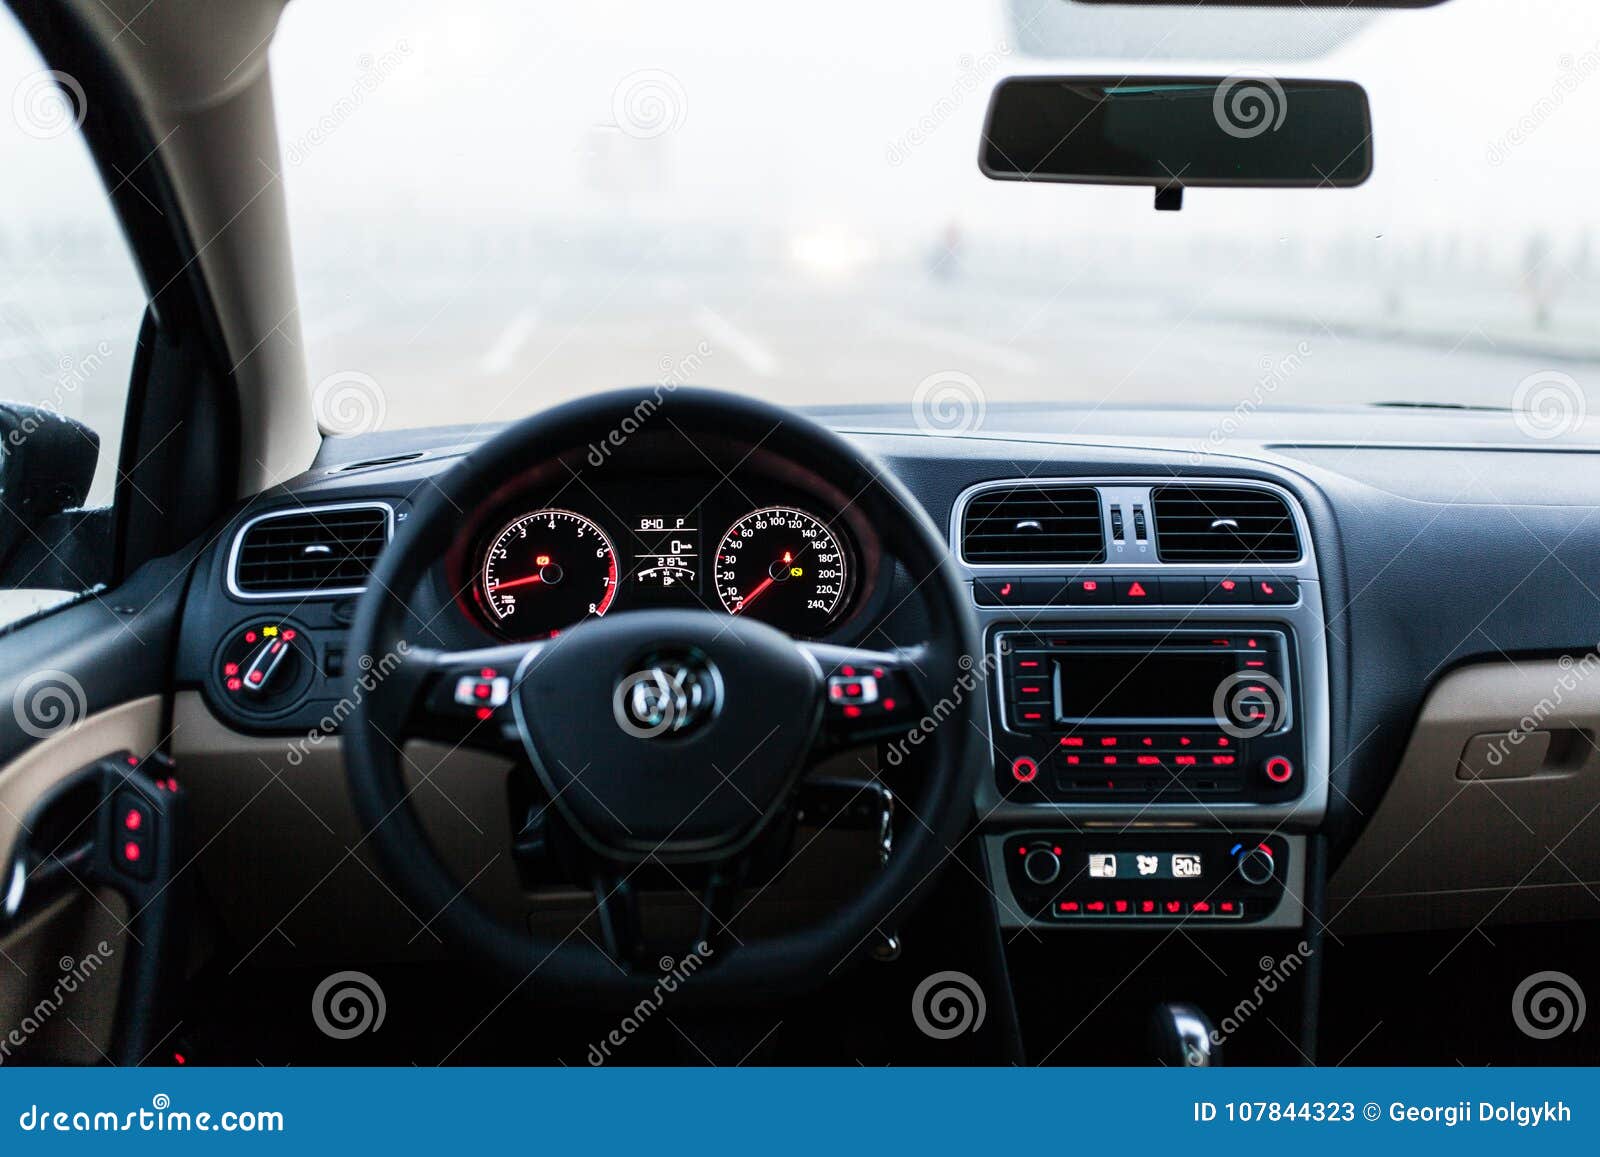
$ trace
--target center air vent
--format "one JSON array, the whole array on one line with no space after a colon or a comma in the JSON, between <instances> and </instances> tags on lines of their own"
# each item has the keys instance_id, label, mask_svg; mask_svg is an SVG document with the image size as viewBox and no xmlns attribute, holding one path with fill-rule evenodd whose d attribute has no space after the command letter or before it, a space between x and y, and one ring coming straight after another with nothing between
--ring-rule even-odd
<instances>
[{"instance_id":1,"label":"center air vent","mask_svg":"<svg viewBox=\"0 0 1600 1157\"><path fill-rule=\"evenodd\" d=\"M1301 550L1292 515L1283 499L1270 491L1244 487L1206 486L1161 486L1151 491L1159 559L1169 563L1244 564L1294 562L1300 558Z\"/></svg>"},{"instance_id":2,"label":"center air vent","mask_svg":"<svg viewBox=\"0 0 1600 1157\"><path fill-rule=\"evenodd\" d=\"M1014 487L984 491L973 497L967 505L962 528L962 554L970 564L1082 564L1103 562L1106 557L1098 491L1090 487L1077 487L1021 484Z\"/></svg>"},{"instance_id":3,"label":"center air vent","mask_svg":"<svg viewBox=\"0 0 1600 1157\"><path fill-rule=\"evenodd\" d=\"M392 535L393 512L388 505L367 503L290 509L261 515L248 522L236 537L230 562L229 583L234 595L256 598L354 593L364 588L377 557Z\"/></svg>"}]
</instances>

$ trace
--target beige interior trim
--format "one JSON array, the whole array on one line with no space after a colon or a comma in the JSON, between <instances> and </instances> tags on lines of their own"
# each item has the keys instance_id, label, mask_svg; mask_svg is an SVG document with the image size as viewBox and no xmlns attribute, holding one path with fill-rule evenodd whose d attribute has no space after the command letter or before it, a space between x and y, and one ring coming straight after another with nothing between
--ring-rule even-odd
<instances>
[{"instance_id":1,"label":"beige interior trim","mask_svg":"<svg viewBox=\"0 0 1600 1157\"><path fill-rule=\"evenodd\" d=\"M1394 779L1357 843L1330 883L1330 922L1336 933L1475 926L1479 923L1600 918L1600 656L1589 654L1580 659L1485 663L1459 669L1444 676L1428 696Z\"/></svg>"},{"instance_id":2,"label":"beige interior trim","mask_svg":"<svg viewBox=\"0 0 1600 1157\"><path fill-rule=\"evenodd\" d=\"M94 28L134 93L188 223L202 272L212 294L241 395L240 497L292 478L309 466L321 444L306 376L284 188L267 53L285 0L62 0Z\"/></svg>"},{"instance_id":3,"label":"beige interior trim","mask_svg":"<svg viewBox=\"0 0 1600 1157\"><path fill-rule=\"evenodd\" d=\"M0 769L0 865L8 865L25 818L43 795L78 769L106 755L124 749L145 755L157 746L162 715L162 697L152 696L129 702L87 717L69 728L49 736Z\"/></svg>"},{"instance_id":4,"label":"beige interior trim","mask_svg":"<svg viewBox=\"0 0 1600 1157\"><path fill-rule=\"evenodd\" d=\"M0 1066L10 1062L91 1065L108 1064L127 941L128 908L122 896L109 888L66 895L0 939Z\"/></svg>"}]
</instances>

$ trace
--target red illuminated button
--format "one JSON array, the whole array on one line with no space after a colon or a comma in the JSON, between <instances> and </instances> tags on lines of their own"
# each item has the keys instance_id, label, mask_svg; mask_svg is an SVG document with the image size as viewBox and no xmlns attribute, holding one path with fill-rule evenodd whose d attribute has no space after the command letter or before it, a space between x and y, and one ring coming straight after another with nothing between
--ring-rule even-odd
<instances>
[{"instance_id":1,"label":"red illuminated button","mask_svg":"<svg viewBox=\"0 0 1600 1157\"><path fill-rule=\"evenodd\" d=\"M133 841L129 841L124 844L123 851L123 858L130 863L134 863L140 860L142 854L142 850L139 844Z\"/></svg>"},{"instance_id":2,"label":"red illuminated button","mask_svg":"<svg viewBox=\"0 0 1600 1157\"><path fill-rule=\"evenodd\" d=\"M1213 755L1211 758L1211 764L1218 766L1230 766L1235 763L1236 757L1232 755Z\"/></svg>"},{"instance_id":3,"label":"red illuminated button","mask_svg":"<svg viewBox=\"0 0 1600 1157\"><path fill-rule=\"evenodd\" d=\"M1113 913L1121 915L1130 914L1132 910L1131 903L1127 900L1114 900L1112 904Z\"/></svg>"},{"instance_id":4,"label":"red illuminated button","mask_svg":"<svg viewBox=\"0 0 1600 1157\"><path fill-rule=\"evenodd\" d=\"M1213 911L1213 907L1210 901L1202 900L1192 902L1190 909L1192 914L1203 915L1210 915Z\"/></svg>"},{"instance_id":5,"label":"red illuminated button","mask_svg":"<svg viewBox=\"0 0 1600 1157\"><path fill-rule=\"evenodd\" d=\"M143 815L137 808L129 808L124 815L123 824L124 828L129 831L138 831L143 825Z\"/></svg>"},{"instance_id":6,"label":"red illuminated button","mask_svg":"<svg viewBox=\"0 0 1600 1157\"><path fill-rule=\"evenodd\" d=\"M1294 769L1290 760L1281 756L1275 756L1268 759L1265 765L1265 773L1272 782L1280 784L1286 783L1293 777Z\"/></svg>"},{"instance_id":7,"label":"red illuminated button","mask_svg":"<svg viewBox=\"0 0 1600 1157\"><path fill-rule=\"evenodd\" d=\"M1139 577L1119 578L1115 580L1116 602L1122 604L1157 603L1161 601L1160 580L1152 577L1140 576Z\"/></svg>"},{"instance_id":8,"label":"red illuminated button","mask_svg":"<svg viewBox=\"0 0 1600 1157\"><path fill-rule=\"evenodd\" d=\"M1015 780L1020 783L1030 783L1036 778L1038 771L1037 761L1027 757L1019 757L1012 763L1012 773Z\"/></svg>"},{"instance_id":9,"label":"red illuminated button","mask_svg":"<svg viewBox=\"0 0 1600 1157\"><path fill-rule=\"evenodd\" d=\"M1107 905L1105 901L1099 900L1085 902L1085 911L1090 914L1105 914L1107 910Z\"/></svg>"},{"instance_id":10,"label":"red illuminated button","mask_svg":"<svg viewBox=\"0 0 1600 1157\"><path fill-rule=\"evenodd\" d=\"M1115 600L1111 581L1107 579L1071 579L1065 585L1065 602L1070 605L1109 605Z\"/></svg>"},{"instance_id":11,"label":"red illuminated button","mask_svg":"<svg viewBox=\"0 0 1600 1157\"><path fill-rule=\"evenodd\" d=\"M1242 915L1242 905L1239 901L1226 900L1218 901L1217 908L1217 913L1222 916L1237 916Z\"/></svg>"},{"instance_id":12,"label":"red illuminated button","mask_svg":"<svg viewBox=\"0 0 1600 1157\"><path fill-rule=\"evenodd\" d=\"M1060 741L1061 746L1072 747L1080 747L1084 746L1084 738L1080 736L1063 737Z\"/></svg>"},{"instance_id":13,"label":"red illuminated button","mask_svg":"<svg viewBox=\"0 0 1600 1157\"><path fill-rule=\"evenodd\" d=\"M1205 600L1209 604L1243 604L1252 602L1251 583L1249 579L1230 576L1209 576Z\"/></svg>"},{"instance_id":14,"label":"red illuminated button","mask_svg":"<svg viewBox=\"0 0 1600 1157\"><path fill-rule=\"evenodd\" d=\"M1298 599L1298 580L1293 578L1259 577L1251 583L1254 603L1274 605L1295 603Z\"/></svg>"},{"instance_id":15,"label":"red illuminated button","mask_svg":"<svg viewBox=\"0 0 1600 1157\"><path fill-rule=\"evenodd\" d=\"M1073 900L1065 900L1058 903L1058 912L1069 915L1075 915L1081 913L1081 902Z\"/></svg>"},{"instance_id":16,"label":"red illuminated button","mask_svg":"<svg viewBox=\"0 0 1600 1157\"><path fill-rule=\"evenodd\" d=\"M1157 913L1157 902L1149 899L1139 901L1139 914L1144 915L1152 915Z\"/></svg>"},{"instance_id":17,"label":"red illuminated button","mask_svg":"<svg viewBox=\"0 0 1600 1157\"><path fill-rule=\"evenodd\" d=\"M1183 906L1182 901L1176 900L1170 900L1163 903L1166 913L1174 915L1180 914Z\"/></svg>"}]
</instances>

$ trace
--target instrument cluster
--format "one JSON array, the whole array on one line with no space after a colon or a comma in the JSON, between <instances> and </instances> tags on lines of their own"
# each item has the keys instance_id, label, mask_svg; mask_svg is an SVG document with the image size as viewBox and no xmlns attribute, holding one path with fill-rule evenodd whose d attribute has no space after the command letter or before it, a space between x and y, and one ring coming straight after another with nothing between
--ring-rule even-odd
<instances>
[{"instance_id":1,"label":"instrument cluster","mask_svg":"<svg viewBox=\"0 0 1600 1157\"><path fill-rule=\"evenodd\" d=\"M528 489L499 501L466 537L463 602L481 627L500 637L516 640L547 638L588 618L643 608L700 608L757 619L797 637L813 639L831 635L857 616L875 581L878 559L872 536L842 499L771 479L721 475L634 474L621 484L597 485L577 481Z\"/></svg>"}]
</instances>

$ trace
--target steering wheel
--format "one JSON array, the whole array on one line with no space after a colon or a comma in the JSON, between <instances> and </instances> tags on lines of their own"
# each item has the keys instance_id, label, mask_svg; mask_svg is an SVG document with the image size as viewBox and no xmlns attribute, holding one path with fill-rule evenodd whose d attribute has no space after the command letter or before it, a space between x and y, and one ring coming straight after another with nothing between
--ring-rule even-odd
<instances>
[{"instance_id":1,"label":"steering wheel","mask_svg":"<svg viewBox=\"0 0 1600 1157\"><path fill-rule=\"evenodd\" d=\"M388 672L357 696L341 735L348 782L359 817L396 887L469 955L551 992L634 1001L659 982L659 945L646 957L635 871L654 862L708 881L702 902L720 921L753 851L792 809L802 774L831 753L889 738L921 754L916 790L897 806L910 812L880 870L849 901L807 926L718 946L680 990L706 1002L817 986L847 958L869 950L887 920L902 921L915 894L932 879L962 834L984 745L972 718L983 675L976 622L941 533L893 475L835 434L786 410L721 392L655 388L602 393L523 420L474 450L424 494L382 555L357 609L347 647L364 671ZM412 644L408 601L460 531L461 518L534 464L566 461L573 471L599 470L581 455L592 446L619 446L611 457L626 456L625 434L668 419L689 439L731 438L795 462L852 498L906 572L925 608L928 639L901 649L873 650L799 641L752 619L699 610L636 610L587 620L549 640L453 653ZM570 828L595 891L601 942L529 932L497 920L442 863L410 805L399 762L406 740L426 738L508 754L528 764L559 820Z\"/></svg>"}]
</instances>

